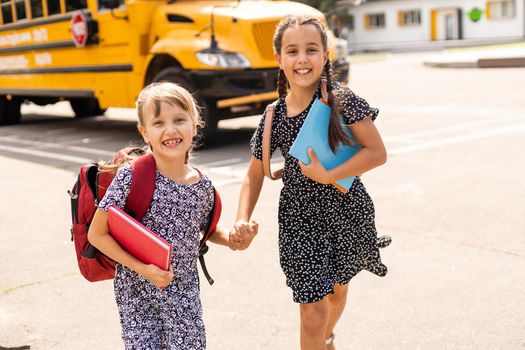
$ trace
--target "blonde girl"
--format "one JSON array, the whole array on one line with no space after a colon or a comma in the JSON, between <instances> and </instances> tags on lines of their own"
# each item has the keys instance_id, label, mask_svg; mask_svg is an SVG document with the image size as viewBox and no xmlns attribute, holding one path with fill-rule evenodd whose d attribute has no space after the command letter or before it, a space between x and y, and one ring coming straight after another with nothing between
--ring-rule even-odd
<instances>
[{"instance_id":1,"label":"blonde girl","mask_svg":"<svg viewBox=\"0 0 525 350\"><path fill-rule=\"evenodd\" d=\"M318 19L302 16L290 16L283 19L276 28L273 43L275 55L280 67L278 85L279 99L276 105L272 125L271 152L279 147L285 159L282 188L279 204L279 249L281 266L286 277L286 283L292 289L294 302L299 303L300 315L300 335L301 349L306 350L334 349L334 328L345 307L348 283L359 271L364 269L383 277L387 272L386 266L382 264L378 249L390 242L389 236L378 239L374 221L374 209L373 204L362 182L357 177L348 193L344 194L329 183L351 176L358 176L386 162L386 152L382 140L373 122L378 113L378 109L371 108L366 101L334 81L328 51L326 28ZM311 161L309 165L302 164L288 154L314 99L321 97L321 76L326 77L329 104L333 109L328 138L332 149L342 142L349 145L352 141L343 133L339 119L341 115L362 148L355 156L341 165L329 171L322 166L313 152L309 150ZM241 190L237 218L237 233L241 235L249 232L247 224L252 214L263 184L262 143L264 115L251 141L252 157Z\"/></svg>"},{"instance_id":2,"label":"blonde girl","mask_svg":"<svg viewBox=\"0 0 525 350\"><path fill-rule=\"evenodd\" d=\"M122 327L122 336L126 349L205 349L205 333L202 315L197 267L198 250L200 233L205 227L213 201L213 189L211 181L197 170L187 164L191 149L201 123L199 109L190 93L176 84L164 82L151 84L142 90L137 101L138 129L145 142L150 148L156 163L156 174L154 195L149 208L142 220L143 224L174 245L170 271L165 271L154 265L147 265L139 261L120 247L108 232L108 207L115 205L123 209L133 180L130 165L119 168L111 185L99 205L88 233L90 243L117 262L114 290ZM240 244L230 241L229 234L219 225L209 241L235 249L242 248Z\"/></svg>"}]
</instances>

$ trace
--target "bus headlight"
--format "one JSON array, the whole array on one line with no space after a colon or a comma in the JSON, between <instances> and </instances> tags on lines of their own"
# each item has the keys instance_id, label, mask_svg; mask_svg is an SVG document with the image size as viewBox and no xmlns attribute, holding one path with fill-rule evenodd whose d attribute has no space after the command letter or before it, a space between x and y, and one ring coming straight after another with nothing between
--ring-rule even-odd
<instances>
[{"instance_id":1,"label":"bus headlight","mask_svg":"<svg viewBox=\"0 0 525 350\"><path fill-rule=\"evenodd\" d=\"M202 63L212 66L228 68L250 68L250 63L241 53L222 51L208 51L204 50L196 53L197 59Z\"/></svg>"}]
</instances>

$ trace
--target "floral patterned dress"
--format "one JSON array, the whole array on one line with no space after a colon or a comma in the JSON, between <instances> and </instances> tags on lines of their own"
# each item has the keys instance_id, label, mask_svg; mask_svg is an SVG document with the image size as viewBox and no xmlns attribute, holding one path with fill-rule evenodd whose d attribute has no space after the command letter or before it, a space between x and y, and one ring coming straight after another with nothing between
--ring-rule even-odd
<instances>
[{"instance_id":1,"label":"floral patterned dress","mask_svg":"<svg viewBox=\"0 0 525 350\"><path fill-rule=\"evenodd\" d=\"M165 289L161 291L143 277L125 266L117 265L114 283L114 290L122 327L122 336L126 349L143 349L198 350L206 348L205 331L202 314L197 266L200 231L204 229L213 204L213 188L211 182L206 176L202 175L200 180L190 185L184 185L173 181L156 171L156 184L152 201L142 221L144 225L165 239L173 245L172 265L175 275L173 282ZM126 166L119 169L103 200L98 207L106 212L113 204L123 209L130 190L132 179L131 167Z\"/></svg>"},{"instance_id":2,"label":"floral patterned dress","mask_svg":"<svg viewBox=\"0 0 525 350\"><path fill-rule=\"evenodd\" d=\"M297 116L287 117L286 106L284 96L277 102L272 123L271 154L279 147L285 160L283 179L283 188L280 195L278 216L279 228L279 250L281 267L286 277L287 284L293 291L293 301L300 303L307 303L319 301L334 290L334 283L346 284L360 271L365 269L379 276L386 276L387 268L381 261L378 248L389 244L390 238L385 236L378 239L375 224L375 216L373 203L359 177L355 179L350 190L344 194L331 185L323 185L308 178L303 175L296 159L289 155L289 150L304 122L314 99L322 97L320 87L308 107ZM336 93L340 101L344 122L348 124L354 123L370 116L374 121L379 111L370 107L365 100L357 96L348 88L337 85ZM252 155L262 161L262 138L265 119L264 115L251 140Z\"/></svg>"}]
</instances>

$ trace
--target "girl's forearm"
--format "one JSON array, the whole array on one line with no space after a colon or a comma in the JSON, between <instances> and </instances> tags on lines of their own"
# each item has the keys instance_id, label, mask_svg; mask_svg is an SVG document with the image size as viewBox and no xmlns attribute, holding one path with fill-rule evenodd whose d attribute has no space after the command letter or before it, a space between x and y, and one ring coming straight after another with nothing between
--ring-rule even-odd
<instances>
[{"instance_id":1,"label":"girl's forearm","mask_svg":"<svg viewBox=\"0 0 525 350\"><path fill-rule=\"evenodd\" d=\"M330 183L352 176L358 176L385 163L387 158L386 150L380 135L371 118L365 118L365 119L349 126L358 144L361 145L361 150L346 162L335 168L327 172Z\"/></svg>"},{"instance_id":2,"label":"girl's forearm","mask_svg":"<svg viewBox=\"0 0 525 350\"><path fill-rule=\"evenodd\" d=\"M91 244L104 254L118 263L128 267L129 268L140 274L145 265L122 248L109 233L107 225L107 214L99 209L98 208L90 227L88 234L88 239Z\"/></svg>"},{"instance_id":3,"label":"girl's forearm","mask_svg":"<svg viewBox=\"0 0 525 350\"><path fill-rule=\"evenodd\" d=\"M225 227L220 224L218 224L216 229L211 235L208 240L212 242L212 243L220 245L229 246L229 233Z\"/></svg>"},{"instance_id":4,"label":"girl's forearm","mask_svg":"<svg viewBox=\"0 0 525 350\"><path fill-rule=\"evenodd\" d=\"M108 235L98 235L96 239L90 239L90 243L98 249L98 250L118 263L127 267L140 274L145 263L143 263L124 250L114 239L111 235L107 234Z\"/></svg>"},{"instance_id":5,"label":"girl's forearm","mask_svg":"<svg viewBox=\"0 0 525 350\"><path fill-rule=\"evenodd\" d=\"M248 169L247 173L242 184L239 199L237 215L237 221L249 221L254 210L262 188L264 177L262 167L262 162L252 157Z\"/></svg>"},{"instance_id":6,"label":"girl's forearm","mask_svg":"<svg viewBox=\"0 0 525 350\"><path fill-rule=\"evenodd\" d=\"M237 215L237 221L249 221L254 210L262 187L262 181L258 181L258 179L250 179L249 176L246 176L243 183L241 187L241 192L239 197L239 201Z\"/></svg>"},{"instance_id":7,"label":"girl's forearm","mask_svg":"<svg viewBox=\"0 0 525 350\"><path fill-rule=\"evenodd\" d=\"M378 149L364 148L347 161L339 166L328 171L329 183L332 183L351 176L358 176L385 163L387 158L386 150L384 148Z\"/></svg>"}]
</instances>

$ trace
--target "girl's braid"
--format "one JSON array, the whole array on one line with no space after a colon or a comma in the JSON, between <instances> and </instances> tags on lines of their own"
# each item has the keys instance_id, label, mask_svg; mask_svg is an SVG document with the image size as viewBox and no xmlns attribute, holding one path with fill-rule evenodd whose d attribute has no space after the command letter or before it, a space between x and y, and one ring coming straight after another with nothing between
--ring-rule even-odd
<instances>
[{"instance_id":1,"label":"girl's braid","mask_svg":"<svg viewBox=\"0 0 525 350\"><path fill-rule=\"evenodd\" d=\"M328 136L330 148L334 153L339 143L342 143L346 145L351 145L352 141L348 135L344 133L339 116L340 116L340 109L339 102L334 93L333 79L333 75L332 66L330 60L328 59L325 65L324 69L327 82L328 104L331 108L331 115L330 119Z\"/></svg>"},{"instance_id":2,"label":"girl's braid","mask_svg":"<svg viewBox=\"0 0 525 350\"><path fill-rule=\"evenodd\" d=\"M287 92L288 88L288 81L286 76L283 70L281 69L280 68L278 75L278 81L277 83L279 98L283 97Z\"/></svg>"}]
</instances>

